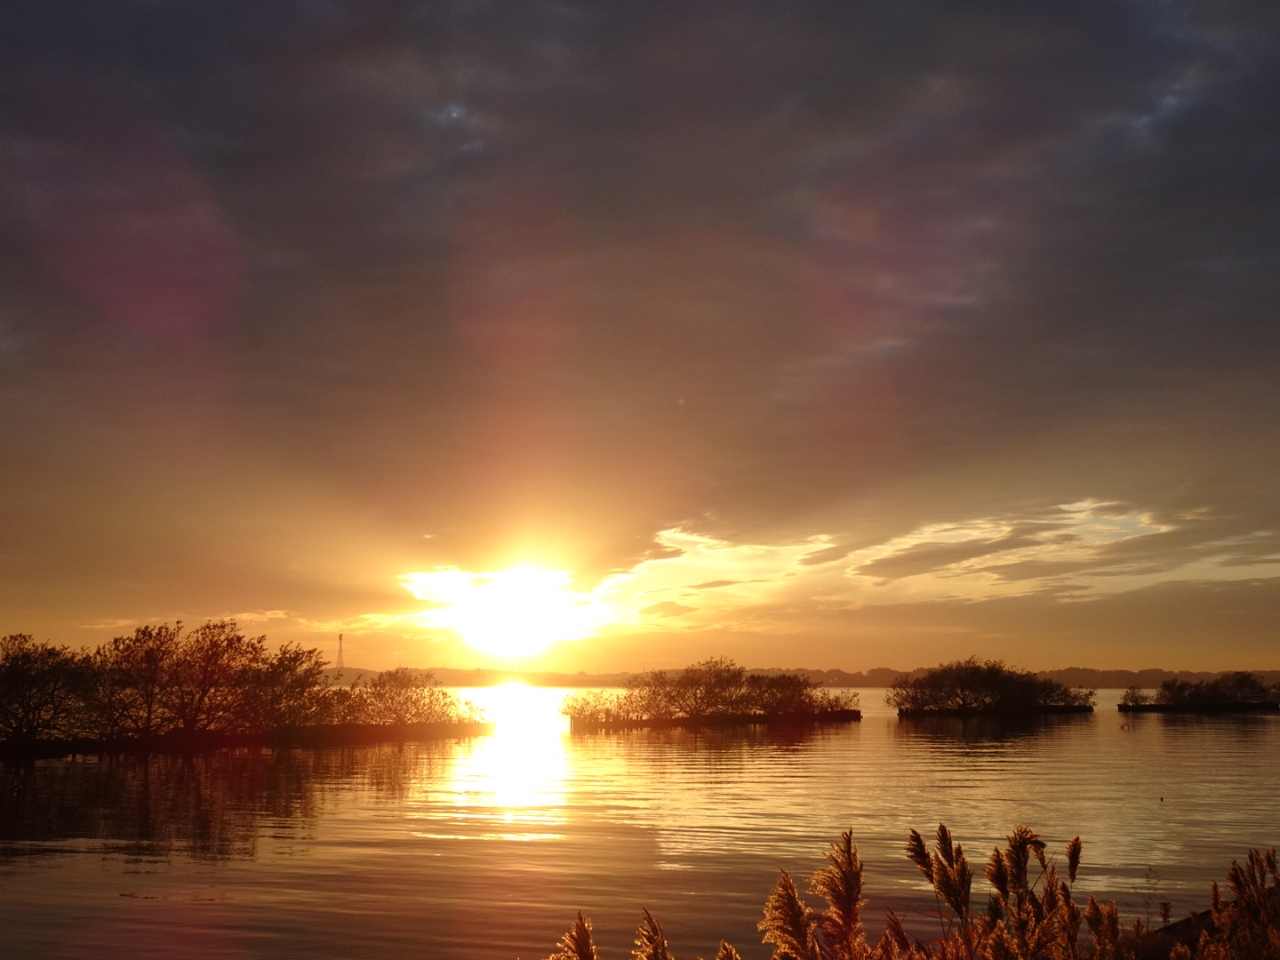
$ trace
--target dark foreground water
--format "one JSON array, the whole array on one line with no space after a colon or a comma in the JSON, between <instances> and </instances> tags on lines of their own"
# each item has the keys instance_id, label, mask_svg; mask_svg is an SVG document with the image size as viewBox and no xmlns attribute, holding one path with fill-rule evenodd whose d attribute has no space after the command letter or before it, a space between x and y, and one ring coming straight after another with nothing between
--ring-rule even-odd
<instances>
[{"instance_id":1,"label":"dark foreground water","mask_svg":"<svg viewBox=\"0 0 1280 960\"><path fill-rule=\"evenodd\" d=\"M751 960L768 956L754 932L762 904L780 869L808 876L840 829L852 827L867 866L868 923L877 933L885 906L908 912L908 927L924 937L934 928L933 898L902 852L909 827L931 832L943 820L980 864L1014 824L1027 823L1058 848L1077 832L1086 840L1079 891L1121 901L1128 915L1154 916L1165 899L1177 914L1206 905L1209 883L1252 846L1280 846L1280 717L1190 718L1142 715L1125 722L1113 709L1118 692L1103 691L1097 714L1020 728L956 722L899 723L882 703L882 690L863 691L864 721L805 734L640 732L570 737L557 710L565 691L504 687L466 692L499 723L496 736L468 741L325 751L227 752L200 758L41 763L0 769L0 958L162 957L499 958L544 958L580 908L593 919L602 958L627 957L641 906L658 916L679 959L713 955L722 936Z\"/></svg>"}]
</instances>

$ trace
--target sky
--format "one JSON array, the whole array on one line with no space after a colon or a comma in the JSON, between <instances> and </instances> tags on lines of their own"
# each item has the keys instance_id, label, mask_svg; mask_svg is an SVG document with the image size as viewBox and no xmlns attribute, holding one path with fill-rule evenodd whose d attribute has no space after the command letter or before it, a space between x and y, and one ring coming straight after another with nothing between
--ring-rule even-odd
<instances>
[{"instance_id":1,"label":"sky","mask_svg":"<svg viewBox=\"0 0 1280 960\"><path fill-rule=\"evenodd\" d=\"M273 642L298 641L366 667L512 665L550 670L642 670L726 654L747 665L903 669L976 654L1037 668L1280 668L1280 7L1267 1L669 2L175 0L7 1L0 10L0 628L79 647L151 622L229 617Z\"/></svg>"}]
</instances>

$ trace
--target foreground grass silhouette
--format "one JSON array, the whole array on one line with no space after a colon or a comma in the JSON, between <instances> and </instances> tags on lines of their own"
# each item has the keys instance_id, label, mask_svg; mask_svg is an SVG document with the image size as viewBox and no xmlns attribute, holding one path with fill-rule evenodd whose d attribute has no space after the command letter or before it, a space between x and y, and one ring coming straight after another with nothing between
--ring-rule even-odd
<instances>
[{"instance_id":1,"label":"foreground grass silhouette","mask_svg":"<svg viewBox=\"0 0 1280 960\"><path fill-rule=\"evenodd\" d=\"M1093 960L1280 960L1280 883L1275 852L1251 851L1244 865L1233 862L1227 878L1233 898L1225 900L1214 882L1208 911L1159 928L1147 929L1140 919L1124 929L1115 902L1101 903L1091 896L1082 910L1071 895L1083 853L1079 836L1066 845L1066 880L1036 834L1024 826L1016 827L1003 851L995 848L984 872L993 889L984 910L975 911L971 903L973 873L962 848L944 825L939 825L933 849L912 829L906 853L934 888L942 936L931 942L913 941L894 912L888 912L886 929L875 945L868 944L862 922L863 869L851 831L845 831L825 856L827 863L809 880L809 892L821 898L826 908L815 912L802 899L792 877L784 871L766 901L759 926L763 943L773 945L772 960ZM548 960L598 960L590 922L580 913ZM644 909L633 952L634 960L674 960L660 924ZM741 960L737 951L723 940L714 960ZM1087 925L1088 943L1080 934Z\"/></svg>"}]
</instances>

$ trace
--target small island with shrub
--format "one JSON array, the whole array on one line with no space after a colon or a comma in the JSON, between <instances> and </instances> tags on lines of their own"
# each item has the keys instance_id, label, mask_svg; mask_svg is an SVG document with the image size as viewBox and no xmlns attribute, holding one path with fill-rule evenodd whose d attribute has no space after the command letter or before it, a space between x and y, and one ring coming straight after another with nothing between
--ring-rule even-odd
<instances>
[{"instance_id":1,"label":"small island with shrub","mask_svg":"<svg viewBox=\"0 0 1280 960\"><path fill-rule=\"evenodd\" d=\"M571 733L609 731L645 728L681 728L726 727L757 724L779 724L853 722L862 719L856 693L835 693L818 689L816 682L796 674L752 675L728 658L712 658L677 671L653 671L630 680L624 692L589 691L566 698L561 712L569 717Z\"/></svg>"},{"instance_id":2,"label":"small island with shrub","mask_svg":"<svg viewBox=\"0 0 1280 960\"><path fill-rule=\"evenodd\" d=\"M479 735L493 731L469 703L462 703L427 672L398 668L346 686L333 686L319 651L288 643L269 653L264 637L246 637L232 620L219 620L189 630L177 625L142 626L87 653L36 641L31 635L15 634L0 638L0 759L130 752L205 750L233 746L333 746Z\"/></svg>"},{"instance_id":3,"label":"small island with shrub","mask_svg":"<svg viewBox=\"0 0 1280 960\"><path fill-rule=\"evenodd\" d=\"M983 661L971 656L966 660L943 664L917 674L900 677L892 684L886 695L886 702L897 709L899 718L950 717L1027 717L1058 714L1093 713L1094 690L1074 690L1058 682L1029 672L1012 669L999 660Z\"/></svg>"},{"instance_id":4,"label":"small island with shrub","mask_svg":"<svg viewBox=\"0 0 1280 960\"><path fill-rule=\"evenodd\" d=\"M1280 711L1280 685L1268 686L1252 673L1236 671L1224 674L1211 680L1195 682L1174 679L1165 681L1153 697L1136 687L1129 687L1118 706L1119 711L1128 713L1141 712L1203 714L1218 714Z\"/></svg>"}]
</instances>

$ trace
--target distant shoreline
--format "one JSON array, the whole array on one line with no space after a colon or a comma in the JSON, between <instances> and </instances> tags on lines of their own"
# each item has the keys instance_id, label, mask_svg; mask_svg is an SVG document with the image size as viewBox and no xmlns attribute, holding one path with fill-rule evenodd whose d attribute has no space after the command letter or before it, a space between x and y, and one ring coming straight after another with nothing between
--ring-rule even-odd
<instances>
[{"instance_id":1,"label":"distant shoreline","mask_svg":"<svg viewBox=\"0 0 1280 960\"><path fill-rule=\"evenodd\" d=\"M616 732L643 729L716 729L749 726L792 727L859 722L862 716L859 709L848 709L809 714L727 714L690 717L606 720L588 720L570 717L570 733Z\"/></svg>"},{"instance_id":2,"label":"distant shoreline","mask_svg":"<svg viewBox=\"0 0 1280 960\"><path fill-rule=\"evenodd\" d=\"M474 721L390 724L345 723L283 728L267 732L227 733L204 731L189 733L175 731L160 736L144 738L94 739L41 739L20 742L0 741L0 761L9 760L55 759L79 755L89 756L204 753L227 748L322 748L457 739L491 735L496 727L493 723Z\"/></svg>"},{"instance_id":3,"label":"distant shoreline","mask_svg":"<svg viewBox=\"0 0 1280 960\"><path fill-rule=\"evenodd\" d=\"M471 669L428 667L420 671L432 673L441 684L450 687L488 687L516 681L529 686L582 689L624 687L632 680L644 675L646 671L602 673L504 670L479 668ZM1123 689L1133 686L1144 689L1155 689L1168 680L1199 682L1211 680L1229 671L1172 671L1154 668L1135 671L1072 667L1064 669L1034 672L1041 677L1054 680L1072 688ZM875 668L868 671L847 671L835 669L812 669L754 668L747 671L749 675L797 674L825 687L888 688L900 677L922 674L926 668L903 671L890 668ZM330 667L325 674L341 683L349 683L361 676L374 675L377 671L351 667L338 668ZM1266 683L1280 683L1280 670L1254 670L1253 674Z\"/></svg>"},{"instance_id":4,"label":"distant shoreline","mask_svg":"<svg viewBox=\"0 0 1280 960\"><path fill-rule=\"evenodd\" d=\"M1156 703L1130 704L1120 703L1117 708L1119 712L1127 713L1196 714L1213 715L1239 713L1280 712L1280 702L1239 702L1231 703L1180 704Z\"/></svg>"},{"instance_id":5,"label":"distant shoreline","mask_svg":"<svg viewBox=\"0 0 1280 960\"><path fill-rule=\"evenodd\" d=\"M969 719L1012 719L1035 718L1045 716L1093 714L1095 708L1091 705L1075 704L1049 704L1049 705L996 708L967 709L963 708L936 708L914 709L901 708L896 712L899 719L914 720L938 718Z\"/></svg>"}]
</instances>

